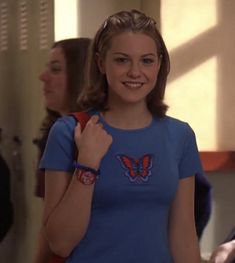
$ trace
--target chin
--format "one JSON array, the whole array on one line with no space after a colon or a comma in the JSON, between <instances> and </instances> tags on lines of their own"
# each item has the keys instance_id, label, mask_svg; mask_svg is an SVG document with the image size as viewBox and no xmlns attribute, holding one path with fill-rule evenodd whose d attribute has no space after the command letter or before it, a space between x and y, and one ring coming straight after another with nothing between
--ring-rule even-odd
<instances>
[{"instance_id":1,"label":"chin","mask_svg":"<svg viewBox=\"0 0 235 263\"><path fill-rule=\"evenodd\" d=\"M46 108L52 111L56 111L57 112L56 106L55 108L51 103L46 102L45 105Z\"/></svg>"},{"instance_id":2,"label":"chin","mask_svg":"<svg viewBox=\"0 0 235 263\"><path fill-rule=\"evenodd\" d=\"M135 97L130 97L132 96L123 98L123 102L126 103L135 104L139 104L145 102L145 98Z\"/></svg>"}]
</instances>

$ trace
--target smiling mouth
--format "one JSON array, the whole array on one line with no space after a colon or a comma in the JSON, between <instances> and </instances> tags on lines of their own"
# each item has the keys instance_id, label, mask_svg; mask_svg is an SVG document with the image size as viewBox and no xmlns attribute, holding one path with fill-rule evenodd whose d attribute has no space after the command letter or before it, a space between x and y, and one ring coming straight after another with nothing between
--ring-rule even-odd
<instances>
[{"instance_id":1,"label":"smiling mouth","mask_svg":"<svg viewBox=\"0 0 235 263\"><path fill-rule=\"evenodd\" d=\"M43 90L43 94L50 94L52 91L50 89L44 88Z\"/></svg>"},{"instance_id":2,"label":"smiling mouth","mask_svg":"<svg viewBox=\"0 0 235 263\"><path fill-rule=\"evenodd\" d=\"M123 85L128 88L131 89L138 89L142 87L144 83L142 82L131 82L127 81L129 82L123 82Z\"/></svg>"}]
</instances>

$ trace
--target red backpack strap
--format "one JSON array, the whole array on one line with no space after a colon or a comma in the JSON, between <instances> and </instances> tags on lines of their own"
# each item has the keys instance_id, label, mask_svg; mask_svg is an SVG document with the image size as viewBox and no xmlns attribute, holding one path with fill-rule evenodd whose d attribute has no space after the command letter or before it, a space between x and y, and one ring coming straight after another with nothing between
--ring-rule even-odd
<instances>
[{"instance_id":1,"label":"red backpack strap","mask_svg":"<svg viewBox=\"0 0 235 263\"><path fill-rule=\"evenodd\" d=\"M86 112L73 112L69 114L74 117L76 121L80 123L81 129L81 131L83 131L86 125L86 124L89 120L91 116ZM78 155L78 152L76 147L74 155L74 160L76 160Z\"/></svg>"},{"instance_id":2,"label":"red backpack strap","mask_svg":"<svg viewBox=\"0 0 235 263\"><path fill-rule=\"evenodd\" d=\"M89 120L91 116L86 112L73 112L69 114L74 117L76 120L77 121L79 122L81 127L81 131L83 131L84 127L85 129L86 124Z\"/></svg>"}]
</instances>

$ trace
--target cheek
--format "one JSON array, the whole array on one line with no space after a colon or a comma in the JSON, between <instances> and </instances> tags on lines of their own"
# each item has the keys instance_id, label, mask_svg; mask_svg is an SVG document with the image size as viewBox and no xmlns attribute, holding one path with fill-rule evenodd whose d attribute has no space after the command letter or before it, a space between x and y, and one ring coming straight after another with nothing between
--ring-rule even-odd
<instances>
[{"instance_id":1,"label":"cheek","mask_svg":"<svg viewBox=\"0 0 235 263\"><path fill-rule=\"evenodd\" d=\"M55 75L51 76L50 80L50 84L53 88L54 90L59 89L60 89L60 90L65 88L63 87L67 85L67 81L65 76L63 75L65 74L58 74L60 75Z\"/></svg>"},{"instance_id":2,"label":"cheek","mask_svg":"<svg viewBox=\"0 0 235 263\"><path fill-rule=\"evenodd\" d=\"M61 86L63 85L61 85L60 90L58 90L58 94L57 92L59 99L60 103L63 104L67 104L69 92L68 91L66 85Z\"/></svg>"},{"instance_id":3,"label":"cheek","mask_svg":"<svg viewBox=\"0 0 235 263\"><path fill-rule=\"evenodd\" d=\"M113 83L119 81L120 81L120 80L122 77L124 73L124 70L121 69L116 67L109 67L106 71L106 76L108 83Z\"/></svg>"},{"instance_id":4,"label":"cheek","mask_svg":"<svg viewBox=\"0 0 235 263\"><path fill-rule=\"evenodd\" d=\"M59 93L64 96L67 92L67 79L64 77L62 77L58 79L57 83L57 87L58 93Z\"/></svg>"},{"instance_id":5,"label":"cheek","mask_svg":"<svg viewBox=\"0 0 235 263\"><path fill-rule=\"evenodd\" d=\"M153 69L149 72L149 77L152 81L156 82L158 77L159 70L157 67Z\"/></svg>"},{"instance_id":6,"label":"cheek","mask_svg":"<svg viewBox=\"0 0 235 263\"><path fill-rule=\"evenodd\" d=\"M111 70L113 69L108 68L110 69L106 70L106 74L105 72L106 76L106 77L108 84L109 85L110 85L115 81L116 77L113 71Z\"/></svg>"},{"instance_id":7,"label":"cheek","mask_svg":"<svg viewBox=\"0 0 235 263\"><path fill-rule=\"evenodd\" d=\"M54 103L59 105L64 104L67 99L67 92L68 94L66 82L64 78L57 78L57 79L54 83L54 88L53 95L54 93L53 99Z\"/></svg>"}]
</instances>

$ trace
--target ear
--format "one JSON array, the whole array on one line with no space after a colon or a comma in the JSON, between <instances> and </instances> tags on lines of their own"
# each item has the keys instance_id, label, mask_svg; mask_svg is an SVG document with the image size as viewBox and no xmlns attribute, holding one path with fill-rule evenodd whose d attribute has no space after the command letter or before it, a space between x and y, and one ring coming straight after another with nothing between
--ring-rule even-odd
<instances>
[{"instance_id":1,"label":"ear","mask_svg":"<svg viewBox=\"0 0 235 263\"><path fill-rule=\"evenodd\" d=\"M104 74L106 73L104 60L103 60L98 52L96 54L96 62L101 73Z\"/></svg>"}]
</instances>

